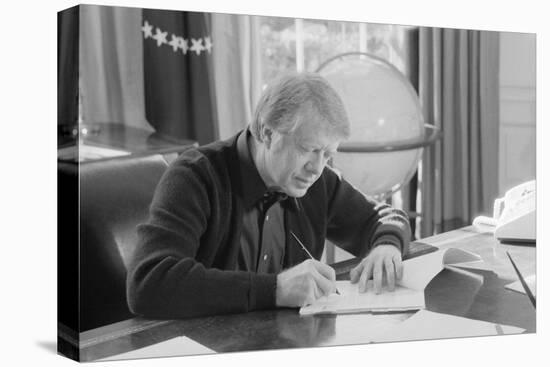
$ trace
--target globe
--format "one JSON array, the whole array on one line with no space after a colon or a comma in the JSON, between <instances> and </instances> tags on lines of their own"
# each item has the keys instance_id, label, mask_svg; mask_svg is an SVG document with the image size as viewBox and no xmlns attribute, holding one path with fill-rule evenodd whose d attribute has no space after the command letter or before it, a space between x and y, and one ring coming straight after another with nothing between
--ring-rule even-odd
<instances>
[{"instance_id":1,"label":"globe","mask_svg":"<svg viewBox=\"0 0 550 367\"><path fill-rule=\"evenodd\" d=\"M374 197L383 198L398 190L410 180L418 165L424 143L425 129L421 107L415 91L405 76L392 65L385 61L369 54L352 53L338 56L329 60L319 67L317 72L327 79L343 100L351 125L351 138L340 145L338 154L333 158L333 166L341 172L344 178L366 194Z\"/></svg>"}]
</instances>

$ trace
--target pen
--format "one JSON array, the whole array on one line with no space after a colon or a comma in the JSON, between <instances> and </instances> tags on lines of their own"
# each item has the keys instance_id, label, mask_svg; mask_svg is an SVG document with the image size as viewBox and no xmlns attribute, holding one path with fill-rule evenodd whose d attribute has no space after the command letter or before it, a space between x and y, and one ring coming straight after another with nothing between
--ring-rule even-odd
<instances>
[{"instance_id":1,"label":"pen","mask_svg":"<svg viewBox=\"0 0 550 367\"><path fill-rule=\"evenodd\" d=\"M511 256L507 250L506 253L511 262L516 273L519 278L520 282L531 302L534 308L536 309L536 300L532 293L531 292L523 277L516 266Z\"/></svg>"},{"instance_id":2,"label":"pen","mask_svg":"<svg viewBox=\"0 0 550 367\"><path fill-rule=\"evenodd\" d=\"M290 232L290 233L301 247L306 253L309 257L309 258L314 260L314 258L297 236L291 231ZM340 293L337 288L336 289L335 293L339 295L340 295Z\"/></svg>"}]
</instances>

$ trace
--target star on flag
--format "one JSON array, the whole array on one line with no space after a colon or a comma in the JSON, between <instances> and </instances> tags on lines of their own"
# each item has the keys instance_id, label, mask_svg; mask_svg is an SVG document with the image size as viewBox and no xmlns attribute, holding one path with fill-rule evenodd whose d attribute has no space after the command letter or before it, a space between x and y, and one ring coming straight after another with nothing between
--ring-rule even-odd
<instances>
[{"instance_id":1,"label":"star on flag","mask_svg":"<svg viewBox=\"0 0 550 367\"><path fill-rule=\"evenodd\" d=\"M144 33L144 38L146 39L150 37L153 37L152 32L152 25L150 25L146 20L142 28L142 30Z\"/></svg>"},{"instance_id":2,"label":"star on flag","mask_svg":"<svg viewBox=\"0 0 550 367\"><path fill-rule=\"evenodd\" d=\"M207 53L211 53L211 51L213 44L209 36L205 37L204 38L204 48L209 52Z\"/></svg>"},{"instance_id":3,"label":"star on flag","mask_svg":"<svg viewBox=\"0 0 550 367\"><path fill-rule=\"evenodd\" d=\"M180 37L179 37L174 34L172 34L172 36L171 40L168 44L172 46L174 52L178 52L177 51L179 47L180 41Z\"/></svg>"},{"instance_id":4,"label":"star on flag","mask_svg":"<svg viewBox=\"0 0 550 367\"><path fill-rule=\"evenodd\" d=\"M163 44L167 43L166 39L167 33L168 32L162 32L157 26L155 36L151 37L154 38L157 42L157 46L159 47Z\"/></svg>"},{"instance_id":5,"label":"star on flag","mask_svg":"<svg viewBox=\"0 0 550 367\"><path fill-rule=\"evenodd\" d=\"M197 56L199 56L202 50L203 51L205 49L203 45L202 44L202 38L196 39L192 38L191 40L192 44L190 51L192 51L196 52Z\"/></svg>"},{"instance_id":6,"label":"star on flag","mask_svg":"<svg viewBox=\"0 0 550 367\"><path fill-rule=\"evenodd\" d=\"M158 47L165 45L171 46L174 52L178 52L180 48L185 56L189 50L190 51L195 52L197 56L200 56L201 52L206 51L211 54L213 45L210 35L203 38L192 38L186 39L175 34L171 33L171 40L167 42L168 31L163 32L161 29L150 24L145 20L141 28L144 35L144 39L153 38L156 42ZM193 45L189 46L189 40L190 40ZM153 36L153 28L155 28L155 33Z\"/></svg>"},{"instance_id":7,"label":"star on flag","mask_svg":"<svg viewBox=\"0 0 550 367\"><path fill-rule=\"evenodd\" d=\"M189 48L188 41L188 40L182 37L179 37L179 46L182 50L183 54L186 55Z\"/></svg>"}]
</instances>

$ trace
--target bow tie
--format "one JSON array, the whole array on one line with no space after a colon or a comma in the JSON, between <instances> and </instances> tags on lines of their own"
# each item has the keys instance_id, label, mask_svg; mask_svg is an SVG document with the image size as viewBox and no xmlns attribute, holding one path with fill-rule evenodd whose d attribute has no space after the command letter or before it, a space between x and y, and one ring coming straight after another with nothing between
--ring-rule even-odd
<instances>
[{"instance_id":1,"label":"bow tie","mask_svg":"<svg viewBox=\"0 0 550 367\"><path fill-rule=\"evenodd\" d=\"M280 201L286 200L288 197L288 195L284 193L276 191L266 191L263 196L262 200L264 204L265 205L270 206L274 203Z\"/></svg>"}]
</instances>

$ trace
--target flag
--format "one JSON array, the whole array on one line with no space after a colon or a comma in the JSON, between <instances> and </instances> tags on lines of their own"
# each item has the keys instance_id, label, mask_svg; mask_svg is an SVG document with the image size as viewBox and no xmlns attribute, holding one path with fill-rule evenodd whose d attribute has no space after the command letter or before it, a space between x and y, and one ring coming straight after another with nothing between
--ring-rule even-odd
<instances>
[{"instance_id":1,"label":"flag","mask_svg":"<svg viewBox=\"0 0 550 367\"><path fill-rule=\"evenodd\" d=\"M212 57L214 46L209 27L209 15L204 13L148 9L144 9L142 15L142 25L144 64L144 85L146 118L162 138L176 141L189 138L202 144L214 141L217 137L215 103L212 85Z\"/></svg>"}]
</instances>

